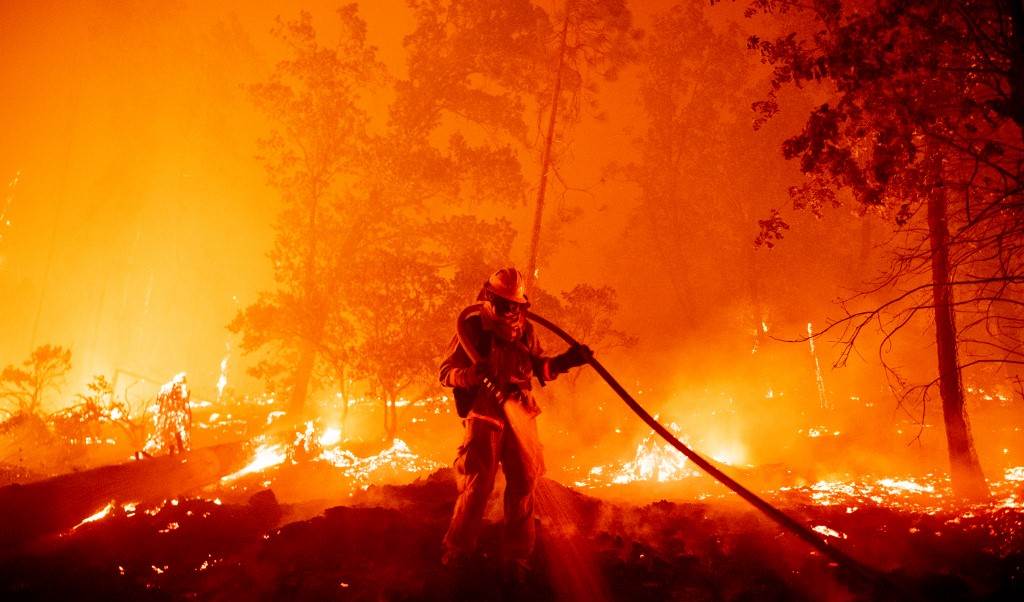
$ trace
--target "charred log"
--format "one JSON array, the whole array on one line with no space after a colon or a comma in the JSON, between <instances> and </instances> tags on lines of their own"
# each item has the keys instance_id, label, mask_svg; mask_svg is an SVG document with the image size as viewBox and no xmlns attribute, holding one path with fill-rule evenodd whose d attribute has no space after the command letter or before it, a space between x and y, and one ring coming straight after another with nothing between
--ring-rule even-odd
<instances>
[{"instance_id":1,"label":"charred log","mask_svg":"<svg viewBox=\"0 0 1024 602\"><path fill-rule=\"evenodd\" d=\"M186 454L153 458L63 475L34 483L9 485L0 489L0 515L5 518L5 527L0 532L0 547L6 554L15 554L39 537L68 530L112 501L127 502L143 500L159 500L193 490L213 482L222 476L243 467L248 457L247 443L230 443L192 451Z\"/></svg>"}]
</instances>

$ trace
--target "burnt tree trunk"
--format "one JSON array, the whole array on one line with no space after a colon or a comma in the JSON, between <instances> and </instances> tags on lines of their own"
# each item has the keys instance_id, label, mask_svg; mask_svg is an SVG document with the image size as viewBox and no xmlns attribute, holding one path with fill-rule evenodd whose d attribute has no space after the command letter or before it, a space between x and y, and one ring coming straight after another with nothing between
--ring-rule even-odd
<instances>
[{"instance_id":1,"label":"burnt tree trunk","mask_svg":"<svg viewBox=\"0 0 1024 602\"><path fill-rule=\"evenodd\" d=\"M753 329L753 341L752 354L757 353L765 339L764 325L766 316L761 291L761 276L757 250L754 246L748 243L744 245L746 258L746 277L750 303L751 319L750 325ZM743 213L745 222L750 223L752 218L748 217L748 210L744 206ZM756 382L762 382L762 378Z\"/></svg>"},{"instance_id":2,"label":"burnt tree trunk","mask_svg":"<svg viewBox=\"0 0 1024 602\"><path fill-rule=\"evenodd\" d=\"M545 140L545 144L542 154L541 169L533 223L527 268L527 279L534 279L536 274L540 236L547 181L551 163L551 156L559 103L561 94L565 56L567 49L567 37L570 14L570 3L566 4L566 13L561 34L558 63L547 132Z\"/></svg>"},{"instance_id":3,"label":"burnt tree trunk","mask_svg":"<svg viewBox=\"0 0 1024 602\"><path fill-rule=\"evenodd\" d=\"M397 435L397 413L396 409L397 395L387 392L384 398L384 429L385 439L388 444L393 443Z\"/></svg>"},{"instance_id":4,"label":"burnt tree trunk","mask_svg":"<svg viewBox=\"0 0 1024 602\"><path fill-rule=\"evenodd\" d=\"M939 383L947 441L953 489L958 496L971 499L987 497L988 489L974 445L965 406L965 399L958 357L953 291L949 261L948 231L945 195L937 192L929 197L927 214L930 238L934 309L939 376Z\"/></svg>"},{"instance_id":5,"label":"burnt tree trunk","mask_svg":"<svg viewBox=\"0 0 1024 602\"><path fill-rule=\"evenodd\" d=\"M349 411L349 389L346 374L346 370L343 369L339 371L340 373L340 386L342 397L342 409L341 418L342 432L345 437L348 433L347 426Z\"/></svg>"},{"instance_id":6,"label":"burnt tree trunk","mask_svg":"<svg viewBox=\"0 0 1024 602\"><path fill-rule=\"evenodd\" d=\"M0 530L0 560L25 552L24 546L44 542L43 536L68 530L112 500L118 503L133 501L155 501L194 491L244 467L252 451L246 442L234 442L195 450L172 456L164 456L70 473L26 484L15 484L0 488L0 516L4 516L4 528Z\"/></svg>"},{"instance_id":7,"label":"burnt tree trunk","mask_svg":"<svg viewBox=\"0 0 1024 602\"><path fill-rule=\"evenodd\" d=\"M306 239L307 245L303 265L303 300L309 310L323 307L318 301L317 286L318 278L316 264L318 233L317 232L319 201L322 189L320 182L316 177L310 183ZM319 342L323 331L323 322L321 314L314 316L315 323L301 330L306 332L313 337L299 340L300 352L299 362L294 370L289 407L294 416L302 413L309 391L309 386L316 360L317 353L313 341ZM307 165L308 173L316 173L315 166ZM314 315L311 310L308 315Z\"/></svg>"},{"instance_id":8,"label":"burnt tree trunk","mask_svg":"<svg viewBox=\"0 0 1024 602\"><path fill-rule=\"evenodd\" d=\"M289 402L289 409L294 413L299 414L304 408L309 391L309 384L311 379L316 356L315 350L311 344L304 341L301 345L299 361L293 375L292 385Z\"/></svg>"},{"instance_id":9,"label":"burnt tree trunk","mask_svg":"<svg viewBox=\"0 0 1024 602\"><path fill-rule=\"evenodd\" d=\"M390 420L391 428L388 439L392 444L397 436L398 425L397 404L397 396L391 400L391 416Z\"/></svg>"}]
</instances>

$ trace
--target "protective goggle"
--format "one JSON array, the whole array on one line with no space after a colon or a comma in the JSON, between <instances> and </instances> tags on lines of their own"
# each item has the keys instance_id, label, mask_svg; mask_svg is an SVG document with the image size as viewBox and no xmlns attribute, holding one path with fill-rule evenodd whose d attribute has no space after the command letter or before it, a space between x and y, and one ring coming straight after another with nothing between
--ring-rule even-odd
<instances>
[{"instance_id":1,"label":"protective goggle","mask_svg":"<svg viewBox=\"0 0 1024 602\"><path fill-rule=\"evenodd\" d=\"M490 301L497 315L507 315L523 311L528 307L528 304L517 303L496 295L491 294L490 297Z\"/></svg>"}]
</instances>

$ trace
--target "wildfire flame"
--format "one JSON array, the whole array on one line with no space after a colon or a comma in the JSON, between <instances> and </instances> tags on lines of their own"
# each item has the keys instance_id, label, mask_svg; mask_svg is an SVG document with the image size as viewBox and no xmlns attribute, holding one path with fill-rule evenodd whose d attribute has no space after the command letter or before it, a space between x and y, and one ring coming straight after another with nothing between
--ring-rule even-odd
<instances>
[{"instance_id":1,"label":"wildfire flame","mask_svg":"<svg viewBox=\"0 0 1024 602\"><path fill-rule=\"evenodd\" d=\"M313 421L308 421L303 430L297 432L290 443L264 443L258 447L251 462L240 470L221 478L221 483L231 483L245 476L261 473L282 464L290 458L293 465L302 462L324 462L341 470L343 477L364 490L368 488L371 482L383 480L386 474L417 474L429 472L441 467L441 463L416 455L402 439L395 439L389 447L376 454L362 457L342 447L343 437L341 429L335 426L329 426L321 430Z\"/></svg>"},{"instance_id":2,"label":"wildfire flame","mask_svg":"<svg viewBox=\"0 0 1024 602\"><path fill-rule=\"evenodd\" d=\"M217 401L221 400L228 381L227 376L228 363L230 354L230 344L228 344L228 348L220 363L220 374L216 385L217 393Z\"/></svg>"},{"instance_id":3,"label":"wildfire flame","mask_svg":"<svg viewBox=\"0 0 1024 602\"><path fill-rule=\"evenodd\" d=\"M1020 483L1024 481L1024 466L1005 468L1003 479L989 482L993 502L965 506L953 493L948 476L931 474L920 476L892 476L870 479L821 479L809 485L783 486L768 492L785 503L843 507L849 513L857 512L864 505L882 506L901 511L931 514L940 513L969 518L971 513L1004 510L1024 510L1024 497L1020 492ZM679 481L702 474L689 466L685 457L651 432L637 447L632 459L625 462L594 466L575 485L581 488L606 488L640 482L661 483ZM736 465L744 455L740 446L734 444L727 452L713 453L709 456L722 463ZM824 427L814 427L807 430L807 437L816 438L826 435L837 437L841 433ZM681 440L688 441L673 422L669 427ZM726 493L698 493L700 499ZM829 527L822 526L818 531L832 537L844 537L821 530Z\"/></svg>"},{"instance_id":4,"label":"wildfire flame","mask_svg":"<svg viewBox=\"0 0 1024 602\"><path fill-rule=\"evenodd\" d=\"M318 439L319 444L323 447L330 447L336 445L342 441L342 434L340 429L333 427L328 427Z\"/></svg>"},{"instance_id":5,"label":"wildfire flame","mask_svg":"<svg viewBox=\"0 0 1024 602\"><path fill-rule=\"evenodd\" d=\"M221 482L228 482L233 481L243 476L263 471L273 466L279 465L284 462L287 456L284 444L265 444L257 448L254 459L244 468L221 478Z\"/></svg>"},{"instance_id":6,"label":"wildfire flame","mask_svg":"<svg viewBox=\"0 0 1024 602\"><path fill-rule=\"evenodd\" d=\"M812 322L807 322L807 330L810 352L813 358L815 367L816 383L819 399L820 407L827 410L831 407L827 397L826 392L823 375L815 345L814 336L814 332Z\"/></svg>"},{"instance_id":7,"label":"wildfire flame","mask_svg":"<svg viewBox=\"0 0 1024 602\"><path fill-rule=\"evenodd\" d=\"M877 484L892 490L901 490L926 493L931 493L935 491L934 485L922 485L910 480L897 480L888 478L877 481Z\"/></svg>"},{"instance_id":8,"label":"wildfire flame","mask_svg":"<svg viewBox=\"0 0 1024 602\"><path fill-rule=\"evenodd\" d=\"M967 517L976 511L987 509L1024 509L1024 502L1018 498L1019 481L1024 479L1024 467L1006 468L1004 480L992 480L989 484L995 502L985 503L966 507L953 495L948 476L931 474L913 478L884 478L871 481L843 480L821 480L809 486L795 487L781 487L775 493L795 501L803 500L821 506L845 506L848 513L857 512L862 505L873 504L910 512L930 514L952 513Z\"/></svg>"},{"instance_id":9,"label":"wildfire flame","mask_svg":"<svg viewBox=\"0 0 1024 602\"><path fill-rule=\"evenodd\" d=\"M618 465L606 465L592 467L586 479L576 482L576 486L587 487L621 485L639 481L668 482L678 480L700 474L687 466L688 460L673 447L652 432L641 441L637 447L633 459ZM686 440L677 424L672 422L667 427L682 440Z\"/></svg>"},{"instance_id":10,"label":"wildfire flame","mask_svg":"<svg viewBox=\"0 0 1024 602\"><path fill-rule=\"evenodd\" d=\"M113 509L115 505L114 501L112 501L95 513L85 518L72 528L73 532L86 524L98 521L107 516Z\"/></svg>"},{"instance_id":11,"label":"wildfire flame","mask_svg":"<svg viewBox=\"0 0 1024 602\"><path fill-rule=\"evenodd\" d=\"M813 527L814 531L832 538L843 539L847 539L847 535L844 533L835 530L827 526L823 525L818 525Z\"/></svg>"},{"instance_id":12,"label":"wildfire flame","mask_svg":"<svg viewBox=\"0 0 1024 602\"><path fill-rule=\"evenodd\" d=\"M323 450L317 459L328 462L334 466L343 469L344 475L359 484L362 489L366 489L377 473L386 469L402 472L416 473L429 472L442 466L438 462L423 458L412 452L408 445L402 440L396 438L390 447L377 454L362 458L357 457L350 451L336 448Z\"/></svg>"}]
</instances>

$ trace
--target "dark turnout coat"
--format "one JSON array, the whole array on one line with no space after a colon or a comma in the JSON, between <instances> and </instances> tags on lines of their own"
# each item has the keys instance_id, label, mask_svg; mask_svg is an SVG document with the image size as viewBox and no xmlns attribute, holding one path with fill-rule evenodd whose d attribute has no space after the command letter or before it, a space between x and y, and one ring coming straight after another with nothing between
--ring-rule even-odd
<instances>
[{"instance_id":1,"label":"dark turnout coat","mask_svg":"<svg viewBox=\"0 0 1024 602\"><path fill-rule=\"evenodd\" d=\"M533 412L540 413L532 393L532 380L535 376L542 385L554 377L551 366L551 357L545 356L532 325L527 319L520 335L515 340L509 341L497 336L491 322L479 315L467 317L466 330L468 339L488 365L488 375L498 388L504 392L508 401L517 401ZM480 418L499 425L503 425L504 413L497 400L482 387L473 386L475 369L472 361L460 345L458 336L454 336L445 359L440 366L440 382L447 387L463 389L460 393L471 397L472 403L467 418Z\"/></svg>"}]
</instances>

